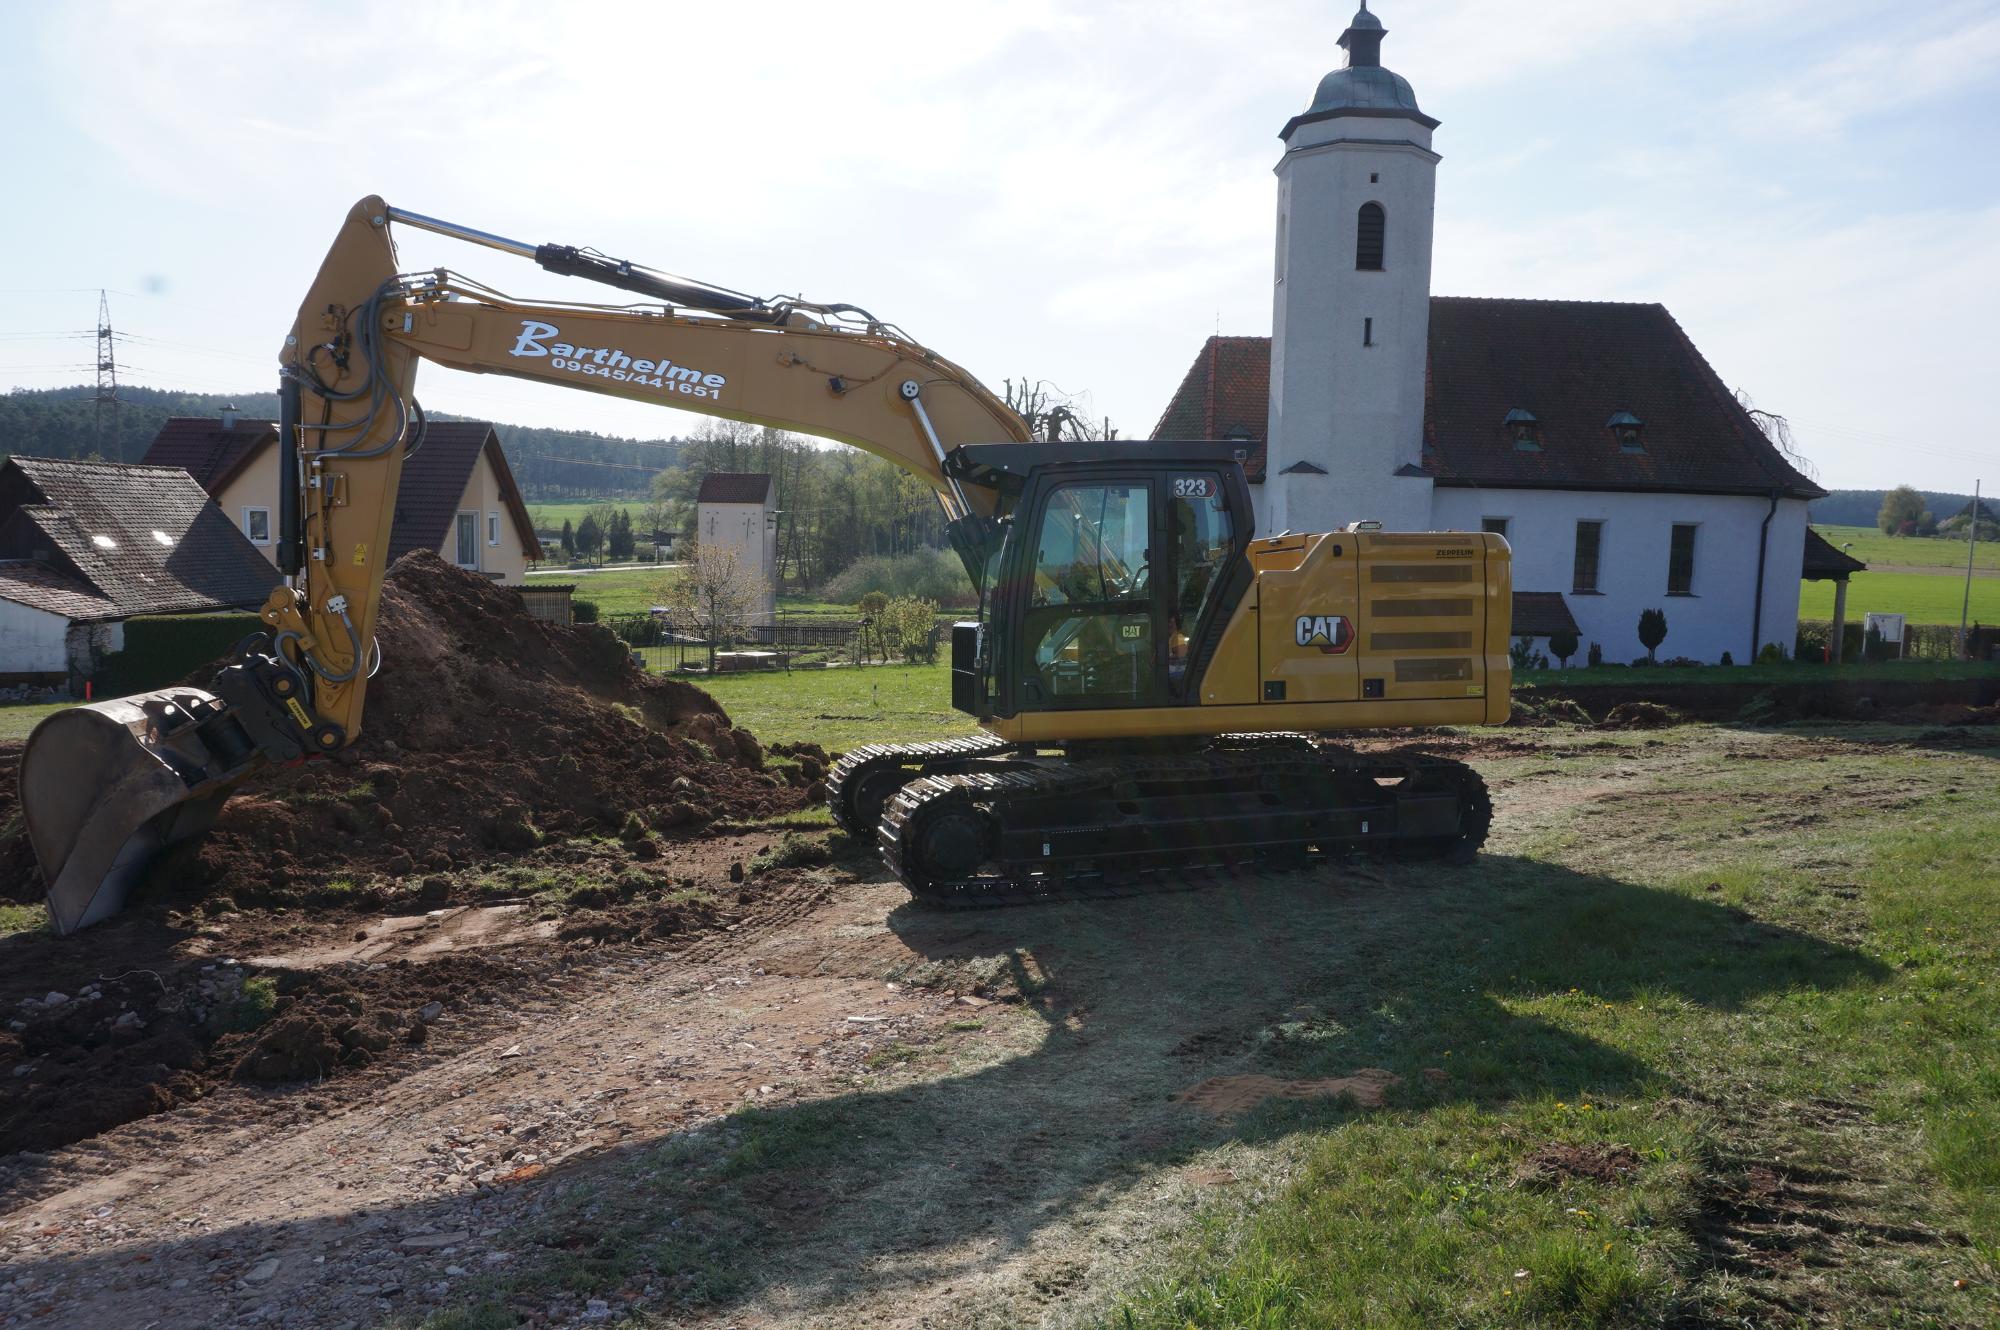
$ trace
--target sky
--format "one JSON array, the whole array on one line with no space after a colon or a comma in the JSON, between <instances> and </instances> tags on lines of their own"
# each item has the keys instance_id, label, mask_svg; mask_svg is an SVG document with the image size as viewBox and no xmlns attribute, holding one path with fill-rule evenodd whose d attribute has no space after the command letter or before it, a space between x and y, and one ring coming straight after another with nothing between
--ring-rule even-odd
<instances>
[{"instance_id":1,"label":"sky","mask_svg":"<svg viewBox=\"0 0 2000 1330\"><path fill-rule=\"evenodd\" d=\"M274 386L278 344L343 213L363 195L521 240L582 245L736 289L863 305L987 380L1044 379L1132 437L1147 435L1207 335L1270 333L1277 133L1342 56L1348 3L777 3L349 3L333 8L279 0L37 5L0 1L0 76L12 109L0 125L0 388L88 382L97 290L108 287L126 382L245 393ZM1642 0L1377 0L1385 64L1408 78L1440 129L1433 290L1438 294L1664 302L1728 383L1784 416L1827 487L1999 488L2000 0ZM417 393L430 410L647 437L692 432L698 419L546 386L427 368ZM502 254L404 230L406 269L448 265L520 298L624 299Z\"/></svg>"}]
</instances>

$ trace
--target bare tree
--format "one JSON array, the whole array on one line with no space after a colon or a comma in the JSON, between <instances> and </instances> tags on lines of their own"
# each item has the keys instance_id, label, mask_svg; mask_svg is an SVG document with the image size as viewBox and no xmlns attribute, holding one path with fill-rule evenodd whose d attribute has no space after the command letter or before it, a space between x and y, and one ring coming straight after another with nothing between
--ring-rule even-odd
<instances>
[{"instance_id":1,"label":"bare tree","mask_svg":"<svg viewBox=\"0 0 2000 1330\"><path fill-rule=\"evenodd\" d=\"M1817 468L1798 447L1787 418L1779 414L1757 408L1747 390L1739 388L1734 390L1734 397L1769 441L1774 445L1790 464L1810 479L1817 480Z\"/></svg>"},{"instance_id":2,"label":"bare tree","mask_svg":"<svg viewBox=\"0 0 2000 1330\"><path fill-rule=\"evenodd\" d=\"M740 559L737 548L726 545L696 544L684 557L680 567L661 584L657 592L660 603L666 606L675 633L696 635L708 642L709 672L715 671L717 646L725 638L732 638L747 626L749 610L760 601L763 587L753 568Z\"/></svg>"},{"instance_id":3,"label":"bare tree","mask_svg":"<svg viewBox=\"0 0 2000 1330\"><path fill-rule=\"evenodd\" d=\"M1045 380L1030 381L1024 377L1003 380L1004 400L1027 423L1033 436L1052 442L1109 440L1117 436L1107 416L1099 423L1089 419L1089 393L1070 394Z\"/></svg>"}]
</instances>

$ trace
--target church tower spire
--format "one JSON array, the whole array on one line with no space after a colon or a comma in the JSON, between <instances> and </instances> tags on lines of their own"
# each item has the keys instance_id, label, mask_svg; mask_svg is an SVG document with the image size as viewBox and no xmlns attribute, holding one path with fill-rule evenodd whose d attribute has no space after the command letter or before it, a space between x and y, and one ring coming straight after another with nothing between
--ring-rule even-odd
<instances>
[{"instance_id":1,"label":"church tower spire","mask_svg":"<svg viewBox=\"0 0 2000 1330\"><path fill-rule=\"evenodd\" d=\"M1440 159L1430 146L1437 121L1422 112L1409 82L1380 64L1385 25L1364 1L1339 40L1348 62L1322 77L1311 104L1282 128L1285 152L1278 164L1278 213L1267 468L1258 498L1260 530L1334 530L1353 520L1378 519L1391 529L1424 530L1431 528L1431 480L1423 468L1423 432L1436 167Z\"/></svg>"}]
</instances>

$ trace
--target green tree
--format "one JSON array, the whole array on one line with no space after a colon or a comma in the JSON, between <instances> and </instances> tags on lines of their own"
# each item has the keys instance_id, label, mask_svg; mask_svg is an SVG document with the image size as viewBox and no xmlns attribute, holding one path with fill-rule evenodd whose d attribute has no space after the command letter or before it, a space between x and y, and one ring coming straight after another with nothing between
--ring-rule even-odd
<instances>
[{"instance_id":1,"label":"green tree","mask_svg":"<svg viewBox=\"0 0 2000 1330\"><path fill-rule=\"evenodd\" d=\"M633 555L635 544L631 518L628 509L620 508L611 517L606 530L606 544L609 557L615 561L629 560Z\"/></svg>"},{"instance_id":2,"label":"green tree","mask_svg":"<svg viewBox=\"0 0 2000 1330\"><path fill-rule=\"evenodd\" d=\"M1562 668L1566 669L1568 660L1579 650L1580 642L1578 632L1572 628L1564 628L1550 634L1548 640L1549 653L1557 658Z\"/></svg>"},{"instance_id":3,"label":"green tree","mask_svg":"<svg viewBox=\"0 0 2000 1330\"><path fill-rule=\"evenodd\" d=\"M575 542L578 550L586 559L594 561L604 541L604 534L594 514L587 513L575 533Z\"/></svg>"},{"instance_id":4,"label":"green tree","mask_svg":"<svg viewBox=\"0 0 2000 1330\"><path fill-rule=\"evenodd\" d=\"M1638 622L1638 638L1647 649L1649 663L1656 663L1656 651L1667 635L1668 630L1667 619L1662 609L1648 609L1641 612Z\"/></svg>"},{"instance_id":5,"label":"green tree","mask_svg":"<svg viewBox=\"0 0 2000 1330\"><path fill-rule=\"evenodd\" d=\"M563 523L560 535L560 547L565 558L572 559L576 556L576 538L572 521L566 518Z\"/></svg>"},{"instance_id":6,"label":"green tree","mask_svg":"<svg viewBox=\"0 0 2000 1330\"><path fill-rule=\"evenodd\" d=\"M1925 509L1923 497L1910 486L1899 486L1886 493L1878 516L1878 527L1886 534L1900 534L1907 522L1914 531L1914 525L1921 517Z\"/></svg>"}]
</instances>

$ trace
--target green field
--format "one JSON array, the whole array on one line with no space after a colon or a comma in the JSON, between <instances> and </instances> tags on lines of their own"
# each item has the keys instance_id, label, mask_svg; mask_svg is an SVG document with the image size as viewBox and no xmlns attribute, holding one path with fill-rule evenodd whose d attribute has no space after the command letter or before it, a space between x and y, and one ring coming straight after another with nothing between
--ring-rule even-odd
<instances>
[{"instance_id":1,"label":"green field","mask_svg":"<svg viewBox=\"0 0 2000 1330\"><path fill-rule=\"evenodd\" d=\"M527 507L532 521L538 530L549 529L559 531L565 519L577 525L586 514L601 507L624 508L633 513L636 519L638 511L647 501L638 497L557 503L528 503Z\"/></svg>"},{"instance_id":2,"label":"green field","mask_svg":"<svg viewBox=\"0 0 2000 1330\"><path fill-rule=\"evenodd\" d=\"M1967 547L1964 539L1905 537L1892 537L1870 527L1815 525L1814 529L1837 548L1852 544L1845 552L1875 568L1896 567L1939 567L1964 569ZM2000 571L2000 542L1985 541L1976 545L1975 567Z\"/></svg>"},{"instance_id":3,"label":"green field","mask_svg":"<svg viewBox=\"0 0 2000 1330\"><path fill-rule=\"evenodd\" d=\"M1966 584L1962 572L1958 575L1873 571L1852 576L1846 604L1848 622L1858 622L1865 612L1903 613L1911 623L1957 625ZM1970 620L1987 624L2000 623L2000 577L1976 577L1972 580ZM1833 582L1806 582L1801 584L1800 617L1812 619L1831 619L1834 602Z\"/></svg>"}]
</instances>

